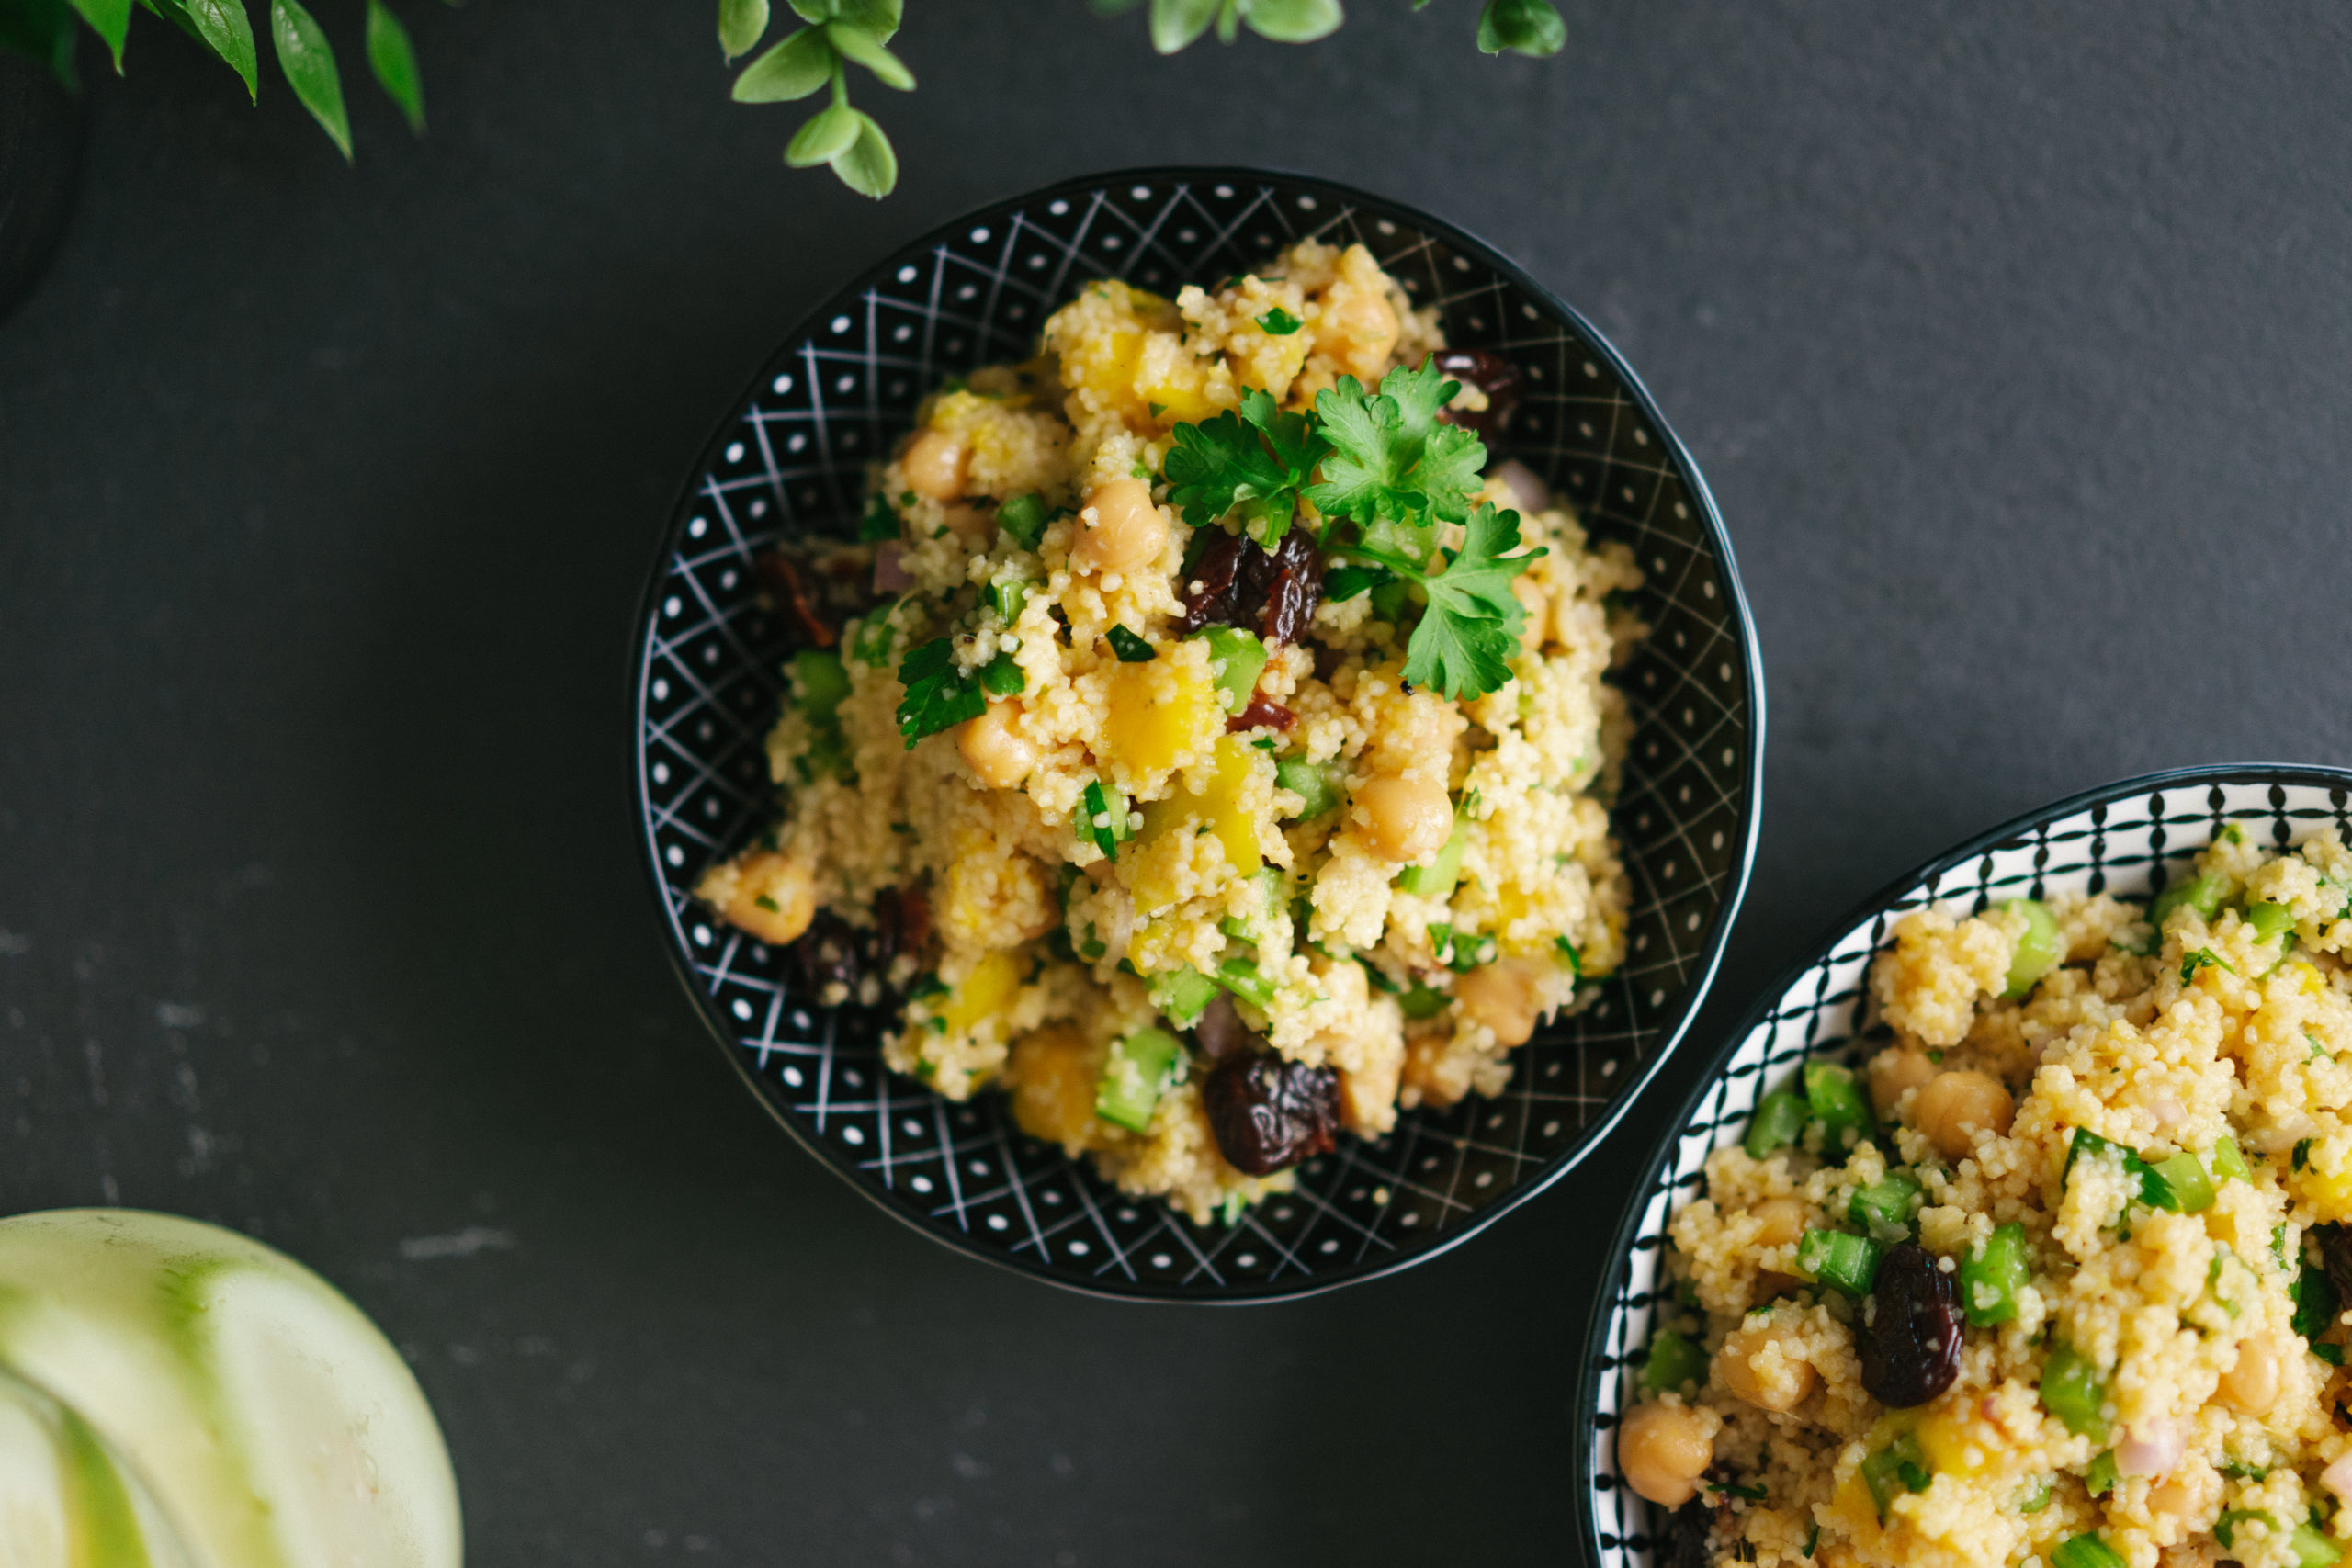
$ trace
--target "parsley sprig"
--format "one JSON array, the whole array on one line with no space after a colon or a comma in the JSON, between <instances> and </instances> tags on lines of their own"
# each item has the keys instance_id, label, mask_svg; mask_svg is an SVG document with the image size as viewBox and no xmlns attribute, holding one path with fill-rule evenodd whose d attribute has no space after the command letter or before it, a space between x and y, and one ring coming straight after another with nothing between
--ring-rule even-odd
<instances>
[{"instance_id":1,"label":"parsley sprig","mask_svg":"<svg viewBox=\"0 0 2352 1568\"><path fill-rule=\"evenodd\" d=\"M1317 394L1313 414L1283 413L1261 389L1245 392L1241 408L1198 424L1178 424L1164 468L1170 498L1196 528L1231 517L1268 549L1278 544L1307 502L1321 520L1317 540L1333 564L1324 588L1335 601L1393 583L1396 614L1404 596L1417 592L1426 606L1408 642L1405 679L1458 700L1495 690L1507 681L1525 615L1510 583L1544 549L1521 554L1518 513L1475 503L1487 451L1474 432L1438 418L1460 387L1430 364L1391 371L1374 392L1351 376ZM1459 549L1439 549L1440 530L1447 524L1464 525L1465 536Z\"/></svg>"}]
</instances>

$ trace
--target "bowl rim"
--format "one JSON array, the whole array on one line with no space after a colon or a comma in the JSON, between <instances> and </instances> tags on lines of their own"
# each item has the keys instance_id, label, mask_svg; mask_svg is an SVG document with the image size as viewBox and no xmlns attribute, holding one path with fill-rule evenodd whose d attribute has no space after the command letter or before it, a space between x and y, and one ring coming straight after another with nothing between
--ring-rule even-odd
<instances>
[{"instance_id":1,"label":"bowl rim","mask_svg":"<svg viewBox=\"0 0 2352 1568\"><path fill-rule=\"evenodd\" d=\"M2200 784L2264 783L2328 785L2352 789L2352 769L2330 764L2253 761L2190 765L2134 775L2083 790L2025 812L1929 857L1853 905L1767 986L1713 1052L1677 1106L1643 1166L1603 1253L1606 1262L1593 1298L1580 1354L1572 1462L1579 1540L1587 1562L1604 1560L1592 1483L1600 1435L1595 1424L1603 1376L1614 1368L1606 1348L1614 1299L1622 1286L1642 1214L1707 1094L1713 1091L1739 1049L1804 976L1819 965L1853 931L1925 881L2047 823L2134 795Z\"/></svg>"},{"instance_id":2,"label":"bowl rim","mask_svg":"<svg viewBox=\"0 0 2352 1568\"><path fill-rule=\"evenodd\" d=\"M991 200L938 220L861 266L803 313L727 405L677 485L677 497L654 541L624 653L622 701L628 716L628 792L640 852L636 857L653 901L671 972L740 1081L800 1148L899 1223L965 1257L1085 1296L1128 1303L1243 1305L1299 1300L1398 1272L1451 1251L1546 1190L1596 1153L1684 1041L1713 985L1750 880L1760 832L1767 708L1760 643L1727 526L1697 461L1632 366L1591 321L1483 237L1414 205L1320 175L1264 165L1171 164L1125 167L1073 175ZM985 1247L890 1201L827 1143L806 1134L762 1086L677 938L652 828L643 737L650 640L671 560L699 495L699 481L717 461L747 405L823 320L840 314L888 269L928 254L956 230L1061 196L1147 180L1267 182L1314 186L1317 192L1397 213L1420 231L1469 254L1580 337L1620 382L1627 400L1657 434L1666 459L1688 490L1701 534L1724 584L1725 611L1740 652L1748 719L1741 742L1736 852L1702 943L1649 1055L1566 1149L1458 1225L1377 1261L1295 1284L1201 1291L1142 1283L1114 1288L1091 1286Z\"/></svg>"}]
</instances>

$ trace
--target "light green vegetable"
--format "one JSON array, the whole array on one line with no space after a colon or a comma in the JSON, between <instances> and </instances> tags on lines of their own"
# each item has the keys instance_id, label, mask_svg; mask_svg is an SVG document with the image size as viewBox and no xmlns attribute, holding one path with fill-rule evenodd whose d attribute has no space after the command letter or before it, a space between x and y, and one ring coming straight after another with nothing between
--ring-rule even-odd
<instances>
[{"instance_id":1,"label":"light green vegetable","mask_svg":"<svg viewBox=\"0 0 2352 1568\"><path fill-rule=\"evenodd\" d=\"M1096 1115L1102 1119L1136 1133L1147 1132L1162 1094L1180 1077L1183 1060L1183 1045L1173 1034L1155 1027L1144 1027L1114 1043L1097 1087Z\"/></svg>"},{"instance_id":2,"label":"light green vegetable","mask_svg":"<svg viewBox=\"0 0 2352 1568\"><path fill-rule=\"evenodd\" d=\"M1671 1392L1693 1382L1705 1382L1709 1361L1704 1348L1676 1330L1661 1328L1654 1335L1641 1378L1642 1388L1649 1392Z\"/></svg>"},{"instance_id":3,"label":"light green vegetable","mask_svg":"<svg viewBox=\"0 0 2352 1568\"><path fill-rule=\"evenodd\" d=\"M1805 1064L1802 1076L1812 1118L1824 1127L1823 1149L1834 1153L1851 1148L1858 1140L1869 1136L1875 1123L1868 1102L1849 1069L1838 1064L1815 1061Z\"/></svg>"},{"instance_id":4,"label":"light green vegetable","mask_svg":"<svg viewBox=\"0 0 2352 1568\"><path fill-rule=\"evenodd\" d=\"M1248 705L1269 656L1261 639L1252 632L1232 626L1215 626L1198 634L1209 646L1214 684L1225 712L1237 715Z\"/></svg>"},{"instance_id":5,"label":"light green vegetable","mask_svg":"<svg viewBox=\"0 0 2352 1568\"><path fill-rule=\"evenodd\" d=\"M1283 759L1276 761L1276 780L1279 787L1300 795L1304 803L1296 820L1310 820L1338 807L1343 797L1337 767L1309 762L1302 759Z\"/></svg>"},{"instance_id":6,"label":"light green vegetable","mask_svg":"<svg viewBox=\"0 0 2352 1568\"><path fill-rule=\"evenodd\" d=\"M1177 1028L1187 1028L1193 1024L1218 993L1216 983L1188 964L1152 978L1149 995L1153 1005Z\"/></svg>"},{"instance_id":7,"label":"light green vegetable","mask_svg":"<svg viewBox=\"0 0 2352 1568\"><path fill-rule=\"evenodd\" d=\"M2194 908L2208 923L2217 914L2227 888L2227 882L2216 874L2198 876L2167 888L2155 898L2149 911L2150 923L2161 933L2167 919L2176 909L2185 907Z\"/></svg>"},{"instance_id":8,"label":"light green vegetable","mask_svg":"<svg viewBox=\"0 0 2352 1568\"><path fill-rule=\"evenodd\" d=\"M1872 1238L1888 1245L1910 1238L1912 1219L1922 1185L1908 1173L1897 1170L1855 1190L1848 1204L1848 1220L1864 1227Z\"/></svg>"},{"instance_id":9,"label":"light green vegetable","mask_svg":"<svg viewBox=\"0 0 2352 1568\"><path fill-rule=\"evenodd\" d=\"M1751 1158L1762 1159L1775 1149L1794 1144L1811 1112L1806 1100L1788 1091L1772 1091L1759 1100L1744 1141L1744 1149Z\"/></svg>"},{"instance_id":10,"label":"light green vegetable","mask_svg":"<svg viewBox=\"0 0 2352 1568\"><path fill-rule=\"evenodd\" d=\"M1450 837L1429 865L1408 865L1396 877L1395 886L1398 891L1424 897L1450 898L1458 882L1469 829L1466 820L1458 811Z\"/></svg>"},{"instance_id":11,"label":"light green vegetable","mask_svg":"<svg viewBox=\"0 0 2352 1568\"><path fill-rule=\"evenodd\" d=\"M1796 1260L1799 1270L1853 1296L1868 1294L1884 1251L1879 1244L1867 1237L1837 1231L1807 1230L1799 1240Z\"/></svg>"},{"instance_id":12,"label":"light green vegetable","mask_svg":"<svg viewBox=\"0 0 2352 1568\"><path fill-rule=\"evenodd\" d=\"M2021 999L2030 993L2036 984L2064 960L2065 941L2052 912L2045 904L2034 899L2013 899L2001 906L2004 911L2023 914L2028 927L2018 940L2007 978L2005 996L2010 999Z\"/></svg>"},{"instance_id":13,"label":"light green vegetable","mask_svg":"<svg viewBox=\"0 0 2352 1568\"><path fill-rule=\"evenodd\" d=\"M1967 1322L1973 1326L1985 1326L2014 1320L2019 1310L2018 1295L2030 1279L2028 1245L2023 1224L2014 1223L1999 1226L1963 1259L1958 1272L1958 1293Z\"/></svg>"},{"instance_id":14,"label":"light green vegetable","mask_svg":"<svg viewBox=\"0 0 2352 1568\"><path fill-rule=\"evenodd\" d=\"M2104 1411L2108 1390L2094 1362L2067 1345L2053 1345L2047 1358L2038 1388L2041 1403L2074 1434L2104 1443L2109 1429Z\"/></svg>"}]
</instances>

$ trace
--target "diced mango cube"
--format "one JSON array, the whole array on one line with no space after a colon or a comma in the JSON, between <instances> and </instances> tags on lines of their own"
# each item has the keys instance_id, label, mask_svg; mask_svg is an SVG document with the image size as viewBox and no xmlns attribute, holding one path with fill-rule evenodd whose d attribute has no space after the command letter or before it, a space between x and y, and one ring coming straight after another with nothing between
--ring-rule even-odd
<instances>
[{"instance_id":1,"label":"diced mango cube","mask_svg":"<svg viewBox=\"0 0 2352 1568\"><path fill-rule=\"evenodd\" d=\"M964 977L940 1007L937 1014L953 1032L964 1032L1005 1008L1020 986L1019 964L1012 952L997 951L984 955Z\"/></svg>"},{"instance_id":2,"label":"diced mango cube","mask_svg":"<svg viewBox=\"0 0 2352 1568\"><path fill-rule=\"evenodd\" d=\"M1169 772L1224 720L1213 686L1193 664L1159 658L1147 662L1118 665L1110 676L1104 735L1108 763L1129 780L1137 782Z\"/></svg>"}]
</instances>

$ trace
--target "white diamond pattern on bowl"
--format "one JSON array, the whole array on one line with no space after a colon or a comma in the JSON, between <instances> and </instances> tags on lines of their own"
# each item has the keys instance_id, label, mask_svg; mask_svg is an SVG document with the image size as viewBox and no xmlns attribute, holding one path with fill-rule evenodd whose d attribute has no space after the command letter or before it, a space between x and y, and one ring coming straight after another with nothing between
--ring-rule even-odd
<instances>
[{"instance_id":1,"label":"white diamond pattern on bowl","mask_svg":"<svg viewBox=\"0 0 2352 1568\"><path fill-rule=\"evenodd\" d=\"M1872 903L1751 1015L1704 1076L1673 1134L1639 1186L1617 1243L1618 1262L1603 1283L1588 1353L1579 1465L1589 1551L1600 1568L1648 1568L1666 1561L1657 1538L1664 1515L1622 1485L1609 1433L1633 1393L1651 1335L1661 1247L1672 1211L1702 1190L1707 1156L1742 1138L1758 1099L1811 1057L1852 1060L1869 964L1891 944L1890 927L1906 912L1939 900L1979 913L1997 899L2066 891L2142 897L2162 889L2228 823L2281 846L2330 824L2352 838L2352 771L2252 764L2186 771L2132 780L2060 804L1941 858Z\"/></svg>"},{"instance_id":2,"label":"white diamond pattern on bowl","mask_svg":"<svg viewBox=\"0 0 2352 1568\"><path fill-rule=\"evenodd\" d=\"M1138 1297L1239 1300L1291 1296L1382 1272L1447 1247L1560 1174L1590 1146L1679 1035L1712 971L1751 858L1762 712L1752 633L1712 499L1643 391L1595 333L1476 242L1336 186L1234 171L1154 171L1055 188L964 220L883 264L810 317L716 438L674 523L647 601L635 675L638 788L647 850L690 990L786 1126L894 1213L968 1250L1084 1290ZM779 534L847 529L862 508L865 465L883 456L943 377L1027 354L1045 316L1087 278L1113 275L1166 291L1247 268L1303 235L1364 242L1420 302L1440 307L1452 342L1507 354L1531 384L1503 447L1574 501L1596 536L1626 541L1650 578L1636 600L1654 634L1619 679L1638 723L1614 818L1634 883L1628 962L1587 1010L1523 1047L1504 1096L1405 1116L1387 1138L1342 1147L1301 1168L1298 1193L1227 1227L1199 1227L1117 1191L1015 1130L994 1095L957 1107L880 1067L877 1013L798 1002L786 958L710 917L689 895L703 868L763 829L774 809L762 741L779 702L782 629L757 604L751 559Z\"/></svg>"}]
</instances>

